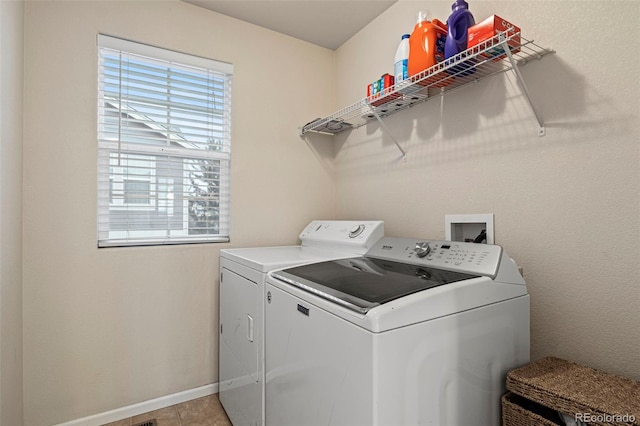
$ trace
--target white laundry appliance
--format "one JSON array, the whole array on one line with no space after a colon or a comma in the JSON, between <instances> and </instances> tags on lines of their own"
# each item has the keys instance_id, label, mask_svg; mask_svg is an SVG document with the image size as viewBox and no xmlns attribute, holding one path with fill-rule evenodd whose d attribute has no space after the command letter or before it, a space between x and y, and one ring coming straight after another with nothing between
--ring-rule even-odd
<instances>
[{"instance_id":1,"label":"white laundry appliance","mask_svg":"<svg viewBox=\"0 0 640 426\"><path fill-rule=\"evenodd\" d=\"M265 312L266 330L266 426L349 425L375 425L496 426L500 424L500 397L505 392L504 381L508 370L524 365L529 361L529 297L525 283L515 264L500 246L492 245L384 237L365 256L317 263L272 271L267 279Z\"/></svg>"},{"instance_id":2,"label":"white laundry appliance","mask_svg":"<svg viewBox=\"0 0 640 426\"><path fill-rule=\"evenodd\" d=\"M312 221L300 234L301 245L252 248L225 249L220 251L220 319L219 360L219 398L234 426L264 425L264 288L267 272L273 269L328 260L363 255L384 233L383 221Z\"/></svg>"}]
</instances>

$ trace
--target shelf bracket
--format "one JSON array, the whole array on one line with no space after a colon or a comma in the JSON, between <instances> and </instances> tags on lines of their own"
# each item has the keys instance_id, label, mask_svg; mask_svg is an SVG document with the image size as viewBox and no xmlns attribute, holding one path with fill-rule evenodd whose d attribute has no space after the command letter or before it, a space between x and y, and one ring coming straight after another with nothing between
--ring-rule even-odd
<instances>
[{"instance_id":1,"label":"shelf bracket","mask_svg":"<svg viewBox=\"0 0 640 426\"><path fill-rule=\"evenodd\" d=\"M500 43L516 75L516 78L521 89L526 98L533 113L539 125L538 133L538 137L545 136L546 132L545 126L543 121L541 117L537 111L534 105L530 96L528 88L520 71L516 61L512 54L506 38L503 34L500 38Z\"/></svg>"},{"instance_id":2,"label":"shelf bracket","mask_svg":"<svg viewBox=\"0 0 640 426\"><path fill-rule=\"evenodd\" d=\"M391 133L384 122L375 109L371 104L368 99L365 99L366 105L370 108L371 112L380 124L383 129L389 136L396 146L401 153L403 162L407 162L407 155L405 150L401 146Z\"/></svg>"}]
</instances>

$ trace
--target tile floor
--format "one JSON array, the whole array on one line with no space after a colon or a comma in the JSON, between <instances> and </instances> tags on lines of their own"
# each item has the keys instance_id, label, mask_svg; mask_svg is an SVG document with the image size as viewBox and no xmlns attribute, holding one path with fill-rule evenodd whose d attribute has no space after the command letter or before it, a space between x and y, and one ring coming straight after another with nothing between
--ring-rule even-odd
<instances>
[{"instance_id":1,"label":"tile floor","mask_svg":"<svg viewBox=\"0 0 640 426\"><path fill-rule=\"evenodd\" d=\"M232 426L218 398L217 394L211 395L189 401L115 422L103 426L129 426L154 419L157 419L157 426Z\"/></svg>"}]
</instances>

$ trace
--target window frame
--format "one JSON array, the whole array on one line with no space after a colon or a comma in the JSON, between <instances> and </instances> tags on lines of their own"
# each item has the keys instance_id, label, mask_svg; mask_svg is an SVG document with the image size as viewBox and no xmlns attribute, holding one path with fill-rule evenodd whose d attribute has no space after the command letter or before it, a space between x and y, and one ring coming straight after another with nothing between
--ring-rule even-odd
<instances>
[{"instance_id":1,"label":"window frame","mask_svg":"<svg viewBox=\"0 0 640 426\"><path fill-rule=\"evenodd\" d=\"M112 247L226 242L230 240L231 95L233 68L231 64L99 34L97 38L98 60L98 126L97 130L98 152L98 186L97 231L98 247ZM197 141L205 136L200 134L193 136L195 132L203 132L202 128L182 131L175 124L153 126L166 129L166 145L161 138L152 138L150 142L127 140L119 125L117 135L113 137L113 120L121 122L125 113L136 126L143 124L150 128L155 124L153 120L136 122L129 104L125 103L121 85L115 100L105 94L106 76L104 59L108 53L119 52L156 63L166 64L169 75L176 69L196 69L206 75L211 87L204 102L216 105L202 108L211 120L206 129L219 137L208 137L206 142ZM114 230L116 212L126 211L128 216L154 210L159 217L161 209L165 209L166 223L165 235L161 234L162 229L149 226L143 230L135 218L126 218L126 229ZM148 203L127 203L127 181L144 181L149 183ZM204 164L203 170L214 170L205 182L213 182L214 191L199 195L200 189L196 183L199 171L193 169L193 164ZM179 111L173 100L176 95L169 76L166 83L167 101L157 103L166 107L167 118ZM155 166L149 166L148 174L126 175L123 169L137 167L126 163L130 161L135 164L145 157ZM186 127L197 118L189 116L190 107L195 111L198 101L185 105L183 100L179 112ZM200 211L203 204L214 203L218 207L205 208L205 220L191 215L191 211ZM125 164L112 165L113 153L119 158L125 158ZM167 171L164 175L158 171L160 162L166 162ZM114 186L118 186L119 198L114 202ZM118 70L122 75L124 67L120 61ZM121 170L120 174L113 172L116 167ZM177 209L179 217L172 219ZM175 137L180 138L181 144L176 143ZM194 137L188 140L188 132ZM203 229L197 226L204 222ZM211 233L214 228L218 233Z\"/></svg>"}]
</instances>

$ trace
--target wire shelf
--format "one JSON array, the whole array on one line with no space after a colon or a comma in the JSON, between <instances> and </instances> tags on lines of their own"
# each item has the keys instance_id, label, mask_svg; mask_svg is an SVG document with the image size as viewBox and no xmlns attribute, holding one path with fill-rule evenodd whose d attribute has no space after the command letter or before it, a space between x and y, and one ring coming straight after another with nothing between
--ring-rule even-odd
<instances>
[{"instance_id":1,"label":"wire shelf","mask_svg":"<svg viewBox=\"0 0 640 426\"><path fill-rule=\"evenodd\" d=\"M518 67L534 59L539 59L555 51L540 47L532 41L522 38L520 33L511 28L453 57L441 62L414 76L386 89L381 93L372 97L367 97L324 118L318 118L299 128L300 135L310 132L334 135L350 129L354 129L364 125L371 121L385 117L466 85L503 72L514 70L521 81ZM526 93L526 87L522 80L521 85ZM541 120L538 120L542 129Z\"/></svg>"}]
</instances>

